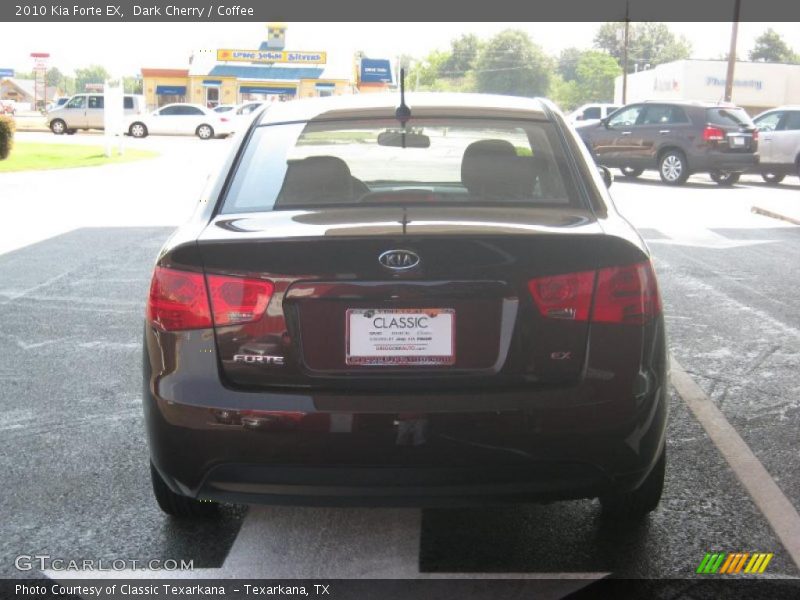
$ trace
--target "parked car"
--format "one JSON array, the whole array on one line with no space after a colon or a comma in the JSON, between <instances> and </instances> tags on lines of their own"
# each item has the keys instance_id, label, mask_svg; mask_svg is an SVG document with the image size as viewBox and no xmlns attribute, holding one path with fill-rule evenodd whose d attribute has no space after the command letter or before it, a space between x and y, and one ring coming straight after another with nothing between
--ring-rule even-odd
<instances>
[{"instance_id":1,"label":"parked car","mask_svg":"<svg viewBox=\"0 0 800 600\"><path fill-rule=\"evenodd\" d=\"M758 171L766 182L774 184L780 183L786 175L793 174L800 176L800 106L782 106L759 114L753 121L759 130L760 160Z\"/></svg>"},{"instance_id":2,"label":"parked car","mask_svg":"<svg viewBox=\"0 0 800 600\"><path fill-rule=\"evenodd\" d=\"M70 98L68 97L63 97L54 100L47 105L45 112L49 112L53 110L62 106L68 102Z\"/></svg>"},{"instance_id":3,"label":"parked car","mask_svg":"<svg viewBox=\"0 0 800 600\"><path fill-rule=\"evenodd\" d=\"M216 137L224 137L233 133L232 122L224 113L220 114L203 106L194 104L177 103L167 105L149 114L140 116L132 120L128 128L129 134L134 137L141 138L151 134L184 135L195 135L202 139L210 139Z\"/></svg>"},{"instance_id":4,"label":"parked car","mask_svg":"<svg viewBox=\"0 0 800 600\"><path fill-rule=\"evenodd\" d=\"M177 230L158 254L147 303L144 337L143 398L155 498L166 513L186 517L213 511L213 501L355 505L438 505L541 501L599 497L606 512L634 520L657 507L663 487L668 396L667 357L661 302L649 251L633 227L617 213L602 178L574 130L549 100L463 94L393 95L367 94L280 103L259 115L239 139L190 223Z\"/></svg>"},{"instance_id":5,"label":"parked car","mask_svg":"<svg viewBox=\"0 0 800 600\"><path fill-rule=\"evenodd\" d=\"M596 124L578 127L578 132L590 147L598 164L619 168L626 177L638 177L645 169L657 169L664 184L681 185L693 173L708 172L713 180L721 185L733 185L742 173L754 168L758 163L758 131L750 118L744 110L736 106L684 101L651 101L627 105Z\"/></svg>"},{"instance_id":6,"label":"parked car","mask_svg":"<svg viewBox=\"0 0 800 600\"><path fill-rule=\"evenodd\" d=\"M246 102L236 106L234 110L229 114L232 122L232 128L236 131L246 130L250 123L258 114L260 110L269 107L270 103L258 101Z\"/></svg>"},{"instance_id":7,"label":"parked car","mask_svg":"<svg viewBox=\"0 0 800 600\"><path fill-rule=\"evenodd\" d=\"M104 129L105 121L104 106L106 97L101 93L82 93L74 95L61 105L48 111L46 115L48 125L52 132L58 135L65 134L74 134L77 130ZM124 106L124 114L128 117L133 117L145 112L145 100L143 95L124 94L123 98Z\"/></svg>"},{"instance_id":8,"label":"parked car","mask_svg":"<svg viewBox=\"0 0 800 600\"><path fill-rule=\"evenodd\" d=\"M8 115L12 116L16 114L17 108L16 102L12 100L0 100L0 115Z\"/></svg>"},{"instance_id":9,"label":"parked car","mask_svg":"<svg viewBox=\"0 0 800 600\"><path fill-rule=\"evenodd\" d=\"M575 124L580 123L584 124L591 123L595 123L602 119L607 117L615 111L620 108L621 105L613 104L594 103L596 104L585 104L568 114L567 117L570 122Z\"/></svg>"}]
</instances>

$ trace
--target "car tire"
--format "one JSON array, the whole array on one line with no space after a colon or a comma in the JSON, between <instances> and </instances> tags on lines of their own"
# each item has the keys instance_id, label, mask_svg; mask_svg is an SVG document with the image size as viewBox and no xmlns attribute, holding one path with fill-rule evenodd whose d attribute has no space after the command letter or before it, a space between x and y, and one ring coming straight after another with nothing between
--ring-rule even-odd
<instances>
[{"instance_id":1,"label":"car tire","mask_svg":"<svg viewBox=\"0 0 800 600\"><path fill-rule=\"evenodd\" d=\"M202 124L196 129L196 134L199 138L205 140L214 138L214 131L211 126L206 124Z\"/></svg>"},{"instance_id":2,"label":"car tire","mask_svg":"<svg viewBox=\"0 0 800 600\"><path fill-rule=\"evenodd\" d=\"M785 177L785 174L778 174L770 172L762 172L761 175L763 180L767 183L772 185L776 185L782 182Z\"/></svg>"},{"instance_id":3,"label":"car tire","mask_svg":"<svg viewBox=\"0 0 800 600\"><path fill-rule=\"evenodd\" d=\"M680 185L686 182L689 175L688 167L685 156L680 150L667 150L660 156L658 165L660 178L665 183L669 185Z\"/></svg>"},{"instance_id":4,"label":"car tire","mask_svg":"<svg viewBox=\"0 0 800 600\"><path fill-rule=\"evenodd\" d=\"M148 131L146 125L140 122L135 122L130 125L129 129L129 133L132 137L137 138L142 138L147 137Z\"/></svg>"},{"instance_id":5,"label":"car tire","mask_svg":"<svg viewBox=\"0 0 800 600\"><path fill-rule=\"evenodd\" d=\"M741 174L742 173L717 170L713 170L709 174L712 180L721 186L731 186L739 181Z\"/></svg>"},{"instance_id":6,"label":"car tire","mask_svg":"<svg viewBox=\"0 0 800 600\"><path fill-rule=\"evenodd\" d=\"M631 167L621 167L620 170L623 176L630 178L635 178L640 176L644 171L644 169Z\"/></svg>"},{"instance_id":7,"label":"car tire","mask_svg":"<svg viewBox=\"0 0 800 600\"><path fill-rule=\"evenodd\" d=\"M150 469L152 486L154 495L159 506L164 513L177 518L207 518L216 515L218 511L218 505L213 502L204 502L174 493L163 480L151 462Z\"/></svg>"},{"instance_id":8,"label":"car tire","mask_svg":"<svg viewBox=\"0 0 800 600\"><path fill-rule=\"evenodd\" d=\"M50 124L50 128L53 133L57 135L62 135L67 132L66 124L63 120L59 119L54 119Z\"/></svg>"},{"instance_id":9,"label":"car tire","mask_svg":"<svg viewBox=\"0 0 800 600\"><path fill-rule=\"evenodd\" d=\"M631 521L640 520L657 508L663 492L666 467L666 448L664 448L655 465L650 473L639 488L630 492L601 496L600 501L603 511L603 516L609 519Z\"/></svg>"}]
</instances>

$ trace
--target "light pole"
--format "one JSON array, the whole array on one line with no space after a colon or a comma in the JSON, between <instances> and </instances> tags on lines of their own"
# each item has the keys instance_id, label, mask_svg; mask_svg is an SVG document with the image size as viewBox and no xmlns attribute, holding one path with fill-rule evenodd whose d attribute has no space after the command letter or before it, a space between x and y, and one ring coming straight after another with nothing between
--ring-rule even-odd
<instances>
[{"instance_id":1,"label":"light pole","mask_svg":"<svg viewBox=\"0 0 800 600\"><path fill-rule=\"evenodd\" d=\"M735 68L737 39L738 33L738 25L741 0L735 0L733 21L732 25L730 46L728 58L727 71L724 96L726 102L732 102L732 92Z\"/></svg>"},{"instance_id":2,"label":"light pole","mask_svg":"<svg viewBox=\"0 0 800 600\"><path fill-rule=\"evenodd\" d=\"M622 92L622 103L623 105L627 103L627 84L628 62L629 25L629 2L626 2L626 8L624 25L623 46L623 69Z\"/></svg>"}]
</instances>

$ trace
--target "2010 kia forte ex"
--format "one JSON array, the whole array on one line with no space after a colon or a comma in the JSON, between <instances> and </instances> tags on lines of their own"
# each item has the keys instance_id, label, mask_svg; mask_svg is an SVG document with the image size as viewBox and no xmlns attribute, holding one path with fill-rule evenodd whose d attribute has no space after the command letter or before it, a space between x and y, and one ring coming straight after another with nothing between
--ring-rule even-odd
<instances>
[{"instance_id":1,"label":"2010 kia forte ex","mask_svg":"<svg viewBox=\"0 0 800 600\"><path fill-rule=\"evenodd\" d=\"M546 100L459 94L377 94L284 102L255 118L202 198L192 219L169 239L156 261L146 312L143 371L144 407L156 500L164 511L175 516L201 515L214 509L215 502L419 506L537 502L599 497L605 513L639 518L655 508L663 490L668 389L665 335L660 297L648 250L637 232L616 212L600 170L558 110Z\"/></svg>"}]
</instances>

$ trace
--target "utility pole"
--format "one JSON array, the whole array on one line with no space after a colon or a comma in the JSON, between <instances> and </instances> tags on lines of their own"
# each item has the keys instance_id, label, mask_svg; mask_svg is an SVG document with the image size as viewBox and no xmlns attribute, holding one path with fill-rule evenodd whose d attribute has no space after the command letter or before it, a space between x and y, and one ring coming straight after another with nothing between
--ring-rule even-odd
<instances>
[{"instance_id":1,"label":"utility pole","mask_svg":"<svg viewBox=\"0 0 800 600\"><path fill-rule=\"evenodd\" d=\"M739 16L740 12L741 0L735 0L733 21L732 25L730 45L727 68L727 72L725 86L724 98L726 102L732 102L732 96L735 66Z\"/></svg>"},{"instance_id":2,"label":"utility pole","mask_svg":"<svg viewBox=\"0 0 800 600\"><path fill-rule=\"evenodd\" d=\"M629 2L626 2L626 7L624 27L623 48L623 69L622 92L622 103L623 105L627 103L627 85L628 63L629 26Z\"/></svg>"}]
</instances>

